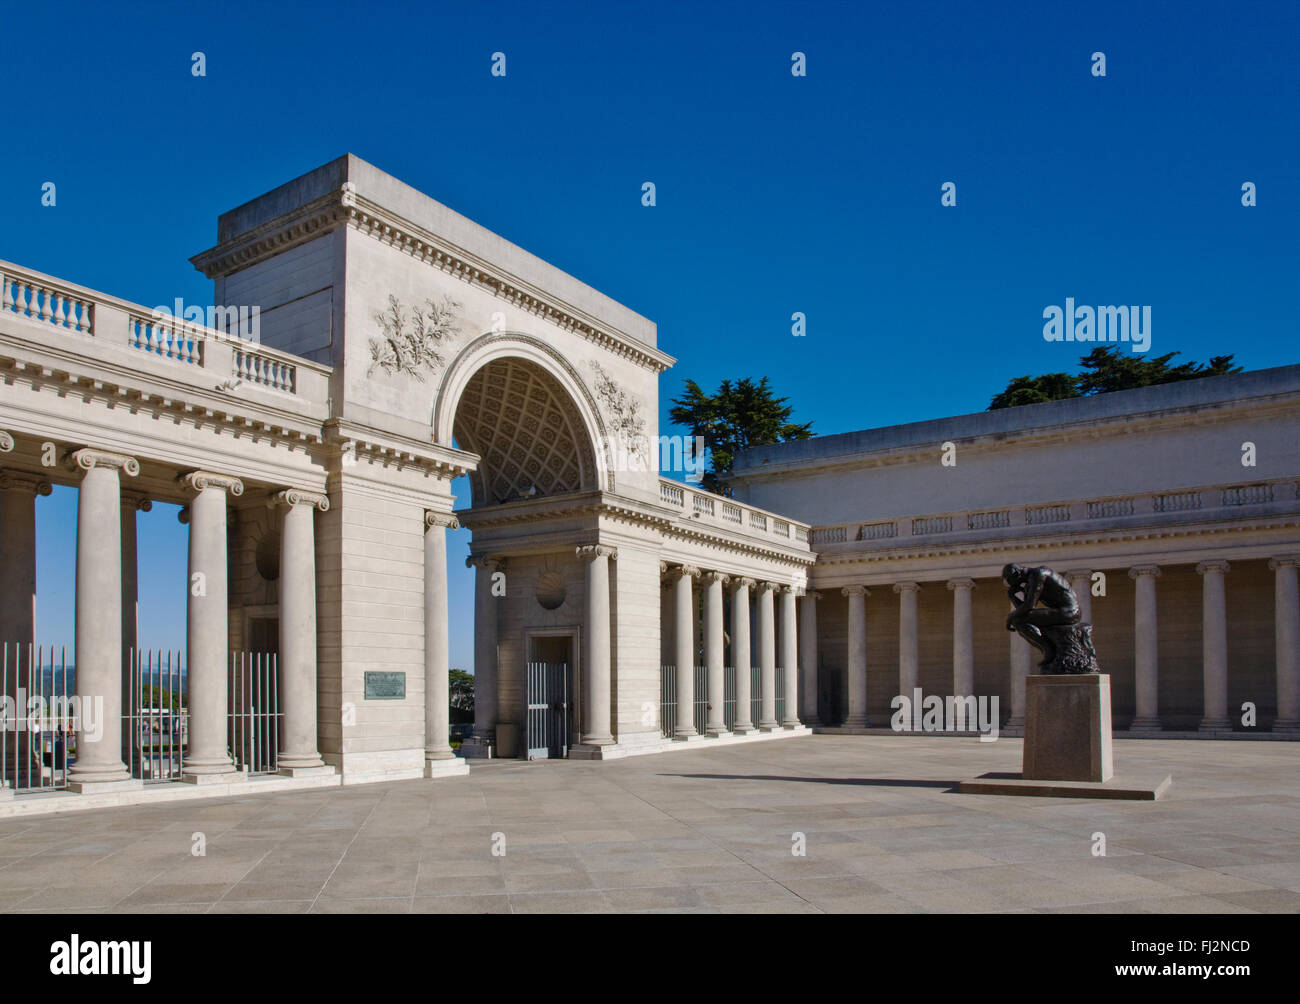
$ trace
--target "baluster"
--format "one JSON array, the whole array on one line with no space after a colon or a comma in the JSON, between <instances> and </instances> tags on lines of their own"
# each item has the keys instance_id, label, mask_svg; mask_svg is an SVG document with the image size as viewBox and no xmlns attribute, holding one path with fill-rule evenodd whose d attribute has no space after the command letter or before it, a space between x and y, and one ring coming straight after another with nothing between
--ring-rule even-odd
<instances>
[{"instance_id":1,"label":"baluster","mask_svg":"<svg viewBox=\"0 0 1300 1004\"><path fill-rule=\"evenodd\" d=\"M68 320L68 298L62 294L59 294L55 314L55 325L65 328L70 327Z\"/></svg>"},{"instance_id":2,"label":"baluster","mask_svg":"<svg viewBox=\"0 0 1300 1004\"><path fill-rule=\"evenodd\" d=\"M15 280L15 311L21 316L26 316L28 311L26 291L27 293L27 285L21 280Z\"/></svg>"},{"instance_id":3,"label":"baluster","mask_svg":"<svg viewBox=\"0 0 1300 1004\"><path fill-rule=\"evenodd\" d=\"M82 329L85 334L90 335L94 334L93 327L93 323L94 309L90 301L82 301Z\"/></svg>"},{"instance_id":4,"label":"baluster","mask_svg":"<svg viewBox=\"0 0 1300 1004\"><path fill-rule=\"evenodd\" d=\"M40 319L45 322L49 322L52 316L51 303L54 294L49 290L42 287L39 289L41 306Z\"/></svg>"},{"instance_id":5,"label":"baluster","mask_svg":"<svg viewBox=\"0 0 1300 1004\"><path fill-rule=\"evenodd\" d=\"M0 309L7 311L12 310L13 304L10 287L11 281L0 273Z\"/></svg>"}]
</instances>

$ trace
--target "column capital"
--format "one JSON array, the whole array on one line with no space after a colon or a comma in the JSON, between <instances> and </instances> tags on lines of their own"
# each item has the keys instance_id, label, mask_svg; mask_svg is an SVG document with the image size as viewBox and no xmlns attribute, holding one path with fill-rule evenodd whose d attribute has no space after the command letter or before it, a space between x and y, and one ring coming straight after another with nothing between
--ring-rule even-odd
<instances>
[{"instance_id":1,"label":"column capital","mask_svg":"<svg viewBox=\"0 0 1300 1004\"><path fill-rule=\"evenodd\" d=\"M947 581L946 584L947 589L955 591L959 589L971 590L976 587L976 583L971 578L955 578Z\"/></svg>"},{"instance_id":2,"label":"column capital","mask_svg":"<svg viewBox=\"0 0 1300 1004\"><path fill-rule=\"evenodd\" d=\"M1272 570L1285 567L1295 567L1300 566L1300 554L1292 554L1288 555L1280 555L1268 560L1268 567Z\"/></svg>"},{"instance_id":3,"label":"column capital","mask_svg":"<svg viewBox=\"0 0 1300 1004\"><path fill-rule=\"evenodd\" d=\"M0 453L12 452L15 448L15 441L12 435L4 430L0 430Z\"/></svg>"},{"instance_id":4,"label":"column capital","mask_svg":"<svg viewBox=\"0 0 1300 1004\"><path fill-rule=\"evenodd\" d=\"M241 496L244 490L244 485L239 478L208 471L198 470L180 476L177 480L185 489L195 494L199 493L208 488L215 488L227 492L236 497Z\"/></svg>"},{"instance_id":5,"label":"column capital","mask_svg":"<svg viewBox=\"0 0 1300 1004\"><path fill-rule=\"evenodd\" d=\"M733 586L733 591L741 588L752 589L757 585L756 580L748 577L741 576L730 579Z\"/></svg>"},{"instance_id":6,"label":"column capital","mask_svg":"<svg viewBox=\"0 0 1300 1004\"><path fill-rule=\"evenodd\" d=\"M775 592L780 586L780 584L769 581L763 580L757 582L756 586L757 592L761 594L765 592Z\"/></svg>"},{"instance_id":7,"label":"column capital","mask_svg":"<svg viewBox=\"0 0 1300 1004\"><path fill-rule=\"evenodd\" d=\"M799 587L793 584L784 584L780 586L780 591L783 595L790 594L797 596L803 594L803 587Z\"/></svg>"},{"instance_id":8,"label":"column capital","mask_svg":"<svg viewBox=\"0 0 1300 1004\"><path fill-rule=\"evenodd\" d=\"M1210 571L1217 571L1223 573L1227 573L1230 569L1230 565L1228 561L1220 559L1213 559L1200 562L1195 566L1197 573L1202 575Z\"/></svg>"},{"instance_id":9,"label":"column capital","mask_svg":"<svg viewBox=\"0 0 1300 1004\"><path fill-rule=\"evenodd\" d=\"M132 477L137 476L140 470L139 461L134 457L91 448L81 448L69 455L73 465L85 471L89 471L97 467L118 470Z\"/></svg>"},{"instance_id":10,"label":"column capital","mask_svg":"<svg viewBox=\"0 0 1300 1004\"><path fill-rule=\"evenodd\" d=\"M465 560L466 568L476 568L491 572L502 570L506 563L504 558L482 555L470 555Z\"/></svg>"},{"instance_id":11,"label":"column capital","mask_svg":"<svg viewBox=\"0 0 1300 1004\"><path fill-rule=\"evenodd\" d=\"M1129 577L1135 580L1142 576L1149 576L1158 577L1162 574L1160 566L1156 565L1140 565L1129 568L1128 573Z\"/></svg>"},{"instance_id":12,"label":"column capital","mask_svg":"<svg viewBox=\"0 0 1300 1004\"><path fill-rule=\"evenodd\" d=\"M323 512L328 511L330 505L327 495L302 489L289 488L273 493L267 498L266 503L268 509L283 507L292 508L301 504L316 508Z\"/></svg>"},{"instance_id":13,"label":"column capital","mask_svg":"<svg viewBox=\"0 0 1300 1004\"><path fill-rule=\"evenodd\" d=\"M813 601L821 600L821 592L815 590L805 589L802 595L802 598Z\"/></svg>"},{"instance_id":14,"label":"column capital","mask_svg":"<svg viewBox=\"0 0 1300 1004\"><path fill-rule=\"evenodd\" d=\"M26 491L35 495L46 496L51 495L52 487L50 482L38 476L25 474L20 472L0 471L0 491Z\"/></svg>"},{"instance_id":15,"label":"column capital","mask_svg":"<svg viewBox=\"0 0 1300 1004\"><path fill-rule=\"evenodd\" d=\"M135 492L127 492L125 491L121 493L121 499L123 507L130 507L137 511L150 512L152 509L152 500L146 495Z\"/></svg>"},{"instance_id":16,"label":"column capital","mask_svg":"<svg viewBox=\"0 0 1300 1004\"><path fill-rule=\"evenodd\" d=\"M841 595L848 597L853 596L861 596L865 597L870 594L870 590L865 585L849 585L841 588Z\"/></svg>"},{"instance_id":17,"label":"column capital","mask_svg":"<svg viewBox=\"0 0 1300 1004\"><path fill-rule=\"evenodd\" d=\"M617 549L606 545L588 544L575 547L575 554L579 559L590 560L600 557L606 557L612 560L617 560Z\"/></svg>"},{"instance_id":18,"label":"column capital","mask_svg":"<svg viewBox=\"0 0 1300 1004\"><path fill-rule=\"evenodd\" d=\"M701 570L697 567L683 564L674 566L669 568L669 575L679 578L686 577L694 578L700 576Z\"/></svg>"},{"instance_id":19,"label":"column capital","mask_svg":"<svg viewBox=\"0 0 1300 1004\"><path fill-rule=\"evenodd\" d=\"M718 570L708 570L703 573L702 579L706 584L712 585L715 581L724 585L730 581L730 576Z\"/></svg>"},{"instance_id":20,"label":"column capital","mask_svg":"<svg viewBox=\"0 0 1300 1004\"><path fill-rule=\"evenodd\" d=\"M913 581L898 582L892 586L892 590L897 594L910 593L914 594L919 592L920 587L919 583Z\"/></svg>"},{"instance_id":21,"label":"column capital","mask_svg":"<svg viewBox=\"0 0 1300 1004\"><path fill-rule=\"evenodd\" d=\"M460 529L460 524L458 518L452 514L426 510L424 516L424 523L426 528L441 527L445 529Z\"/></svg>"}]
</instances>

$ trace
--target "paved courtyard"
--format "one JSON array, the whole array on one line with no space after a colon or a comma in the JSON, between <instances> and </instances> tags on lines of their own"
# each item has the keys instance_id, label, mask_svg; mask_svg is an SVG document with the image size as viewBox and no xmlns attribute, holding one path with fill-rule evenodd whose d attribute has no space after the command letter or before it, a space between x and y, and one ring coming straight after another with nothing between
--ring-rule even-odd
<instances>
[{"instance_id":1,"label":"paved courtyard","mask_svg":"<svg viewBox=\"0 0 1300 1004\"><path fill-rule=\"evenodd\" d=\"M1021 741L879 736L813 736L712 750L674 752L603 764L575 761L479 763L468 777L103 810L0 822L0 910L106 912L719 912L1300 912L1300 745L1280 742L1128 741L1116 743L1116 765L1158 768L1175 774L1171 794L1155 803L960 795L950 788L978 772L1018 770ZM1095 834L1105 834L1105 857L1093 856ZM197 833L206 840L206 856L191 855ZM806 839L806 856L791 854L799 833Z\"/></svg>"}]
</instances>

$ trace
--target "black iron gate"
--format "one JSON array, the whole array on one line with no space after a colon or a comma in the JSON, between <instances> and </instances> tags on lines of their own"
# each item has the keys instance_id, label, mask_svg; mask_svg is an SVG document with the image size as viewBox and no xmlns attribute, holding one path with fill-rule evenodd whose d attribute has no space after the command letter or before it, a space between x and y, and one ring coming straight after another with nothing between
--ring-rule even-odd
<instances>
[{"instance_id":1,"label":"black iron gate","mask_svg":"<svg viewBox=\"0 0 1300 1004\"><path fill-rule=\"evenodd\" d=\"M526 667L527 694L526 755L528 760L567 757L569 745L569 712L571 685L570 667L566 664L528 663Z\"/></svg>"}]
</instances>

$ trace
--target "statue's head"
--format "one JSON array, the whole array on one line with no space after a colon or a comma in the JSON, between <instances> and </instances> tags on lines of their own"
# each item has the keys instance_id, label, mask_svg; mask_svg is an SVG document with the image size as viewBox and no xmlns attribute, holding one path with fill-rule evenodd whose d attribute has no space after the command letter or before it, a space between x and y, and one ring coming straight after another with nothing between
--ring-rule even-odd
<instances>
[{"instance_id":1,"label":"statue's head","mask_svg":"<svg viewBox=\"0 0 1300 1004\"><path fill-rule=\"evenodd\" d=\"M1005 583L1010 586L1017 586L1023 584L1026 578L1026 573L1024 567L1015 563L1005 565L1002 571L1002 577Z\"/></svg>"}]
</instances>

